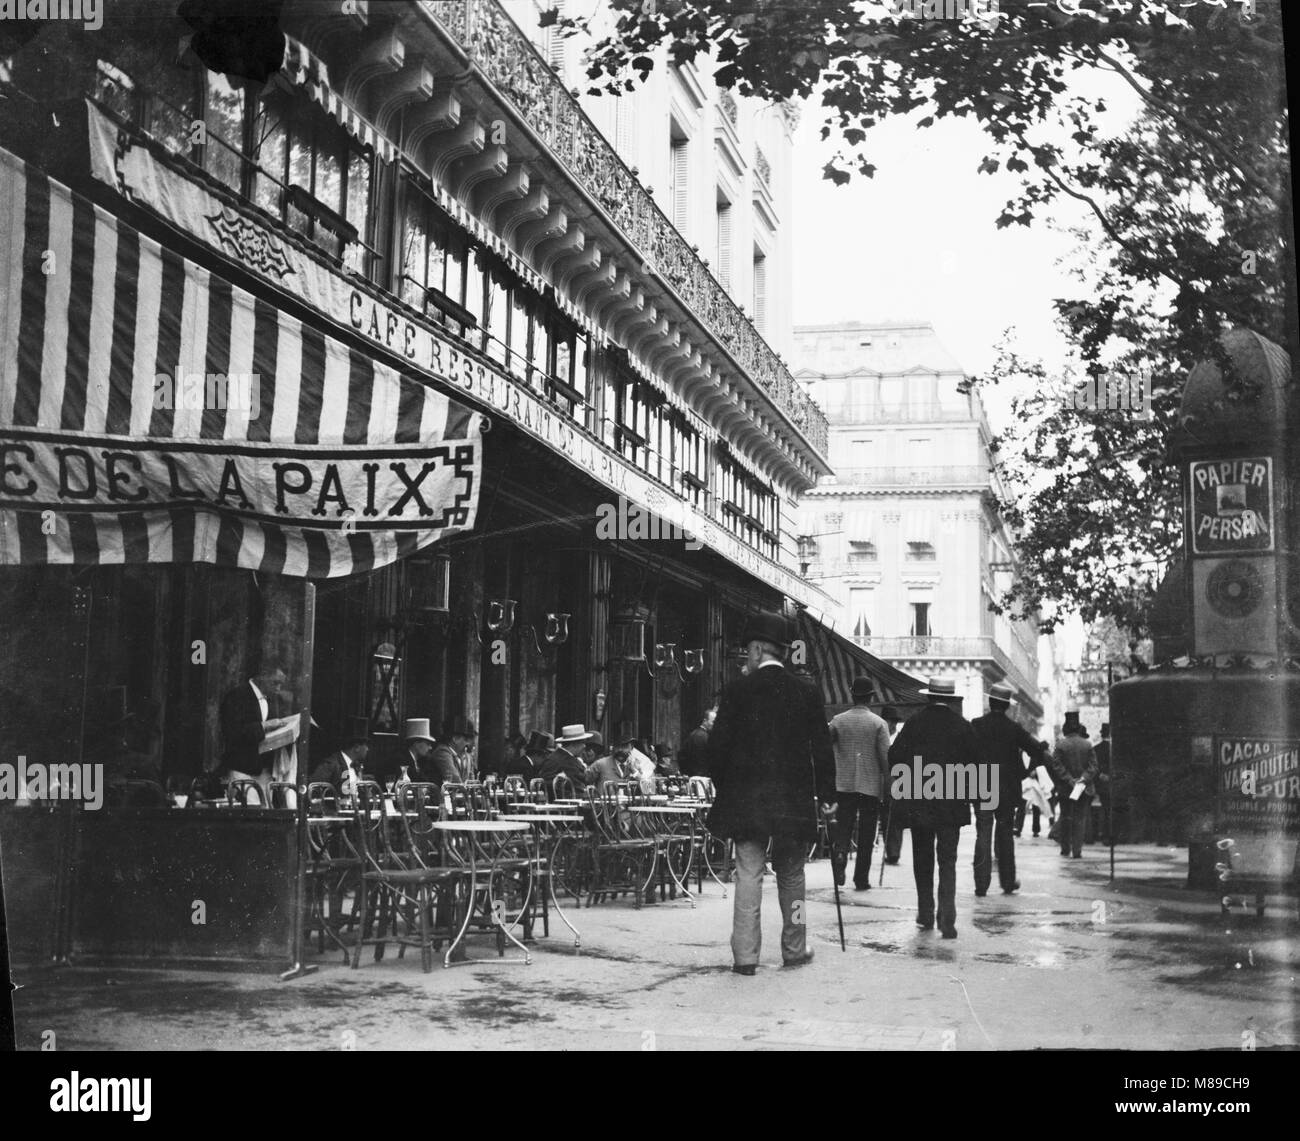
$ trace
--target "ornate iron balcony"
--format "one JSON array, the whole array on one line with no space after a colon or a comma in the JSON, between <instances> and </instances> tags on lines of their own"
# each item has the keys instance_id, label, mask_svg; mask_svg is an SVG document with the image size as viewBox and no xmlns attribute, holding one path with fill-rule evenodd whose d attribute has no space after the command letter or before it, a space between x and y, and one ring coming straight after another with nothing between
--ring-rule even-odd
<instances>
[{"instance_id":1,"label":"ornate iron balcony","mask_svg":"<svg viewBox=\"0 0 1300 1141\"><path fill-rule=\"evenodd\" d=\"M719 341L746 373L824 459L827 452L827 421L823 412L802 388L607 141L533 45L495 0L421 0L422 6L460 46L587 193L592 197L642 256L649 269L671 287L697 320Z\"/></svg>"}]
</instances>

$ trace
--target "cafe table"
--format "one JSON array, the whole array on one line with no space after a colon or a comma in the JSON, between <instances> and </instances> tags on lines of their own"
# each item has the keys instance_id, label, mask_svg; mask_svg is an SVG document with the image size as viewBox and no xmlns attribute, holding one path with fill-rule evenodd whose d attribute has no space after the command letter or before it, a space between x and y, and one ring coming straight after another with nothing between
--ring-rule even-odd
<instances>
[{"instance_id":1,"label":"cafe table","mask_svg":"<svg viewBox=\"0 0 1300 1141\"><path fill-rule=\"evenodd\" d=\"M521 822L533 828L540 860L541 839L544 834L552 843L547 860L547 879L550 898L556 914L575 936L575 949L580 948L580 934L564 913L555 890L555 868L559 851L566 842L573 842L581 839L580 827L586 823L584 816L569 814L545 813L524 815L503 815L500 819L511 822Z\"/></svg>"},{"instance_id":2,"label":"cafe table","mask_svg":"<svg viewBox=\"0 0 1300 1141\"><path fill-rule=\"evenodd\" d=\"M467 838L469 891L464 918L458 932L444 955L444 967L451 967L454 950L462 943L479 902L485 903L484 915L489 917L499 933L516 945L525 954L523 959L505 959L503 951L500 961L531 963L531 955L526 946L516 938L504 921L504 902L493 899L493 884L500 866L500 850L491 840L530 832L529 824L517 821L493 820L450 820L433 822L432 828L443 834L444 841L459 837ZM532 861L529 861L529 894L532 888ZM492 961L463 959L459 962L488 962Z\"/></svg>"},{"instance_id":3,"label":"cafe table","mask_svg":"<svg viewBox=\"0 0 1300 1141\"><path fill-rule=\"evenodd\" d=\"M689 821L689 842L687 862L683 874L688 882L691 863L694 855L697 809L688 806L674 807L665 803L633 806L626 810L633 814L639 825L643 822L656 838L664 837L671 841L684 838L678 826ZM693 909L696 905L696 901L677 872L665 848L665 861L669 872L676 886L691 903ZM649 838L644 827L639 829L644 837Z\"/></svg>"}]
</instances>

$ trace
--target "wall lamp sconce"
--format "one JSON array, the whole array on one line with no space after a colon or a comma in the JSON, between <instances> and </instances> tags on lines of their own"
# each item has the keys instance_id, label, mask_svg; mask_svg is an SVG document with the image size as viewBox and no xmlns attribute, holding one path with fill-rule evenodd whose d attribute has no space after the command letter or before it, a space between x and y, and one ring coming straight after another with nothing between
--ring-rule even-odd
<instances>
[{"instance_id":1,"label":"wall lamp sconce","mask_svg":"<svg viewBox=\"0 0 1300 1141\"><path fill-rule=\"evenodd\" d=\"M547 612L542 636L547 644L552 647L557 647L564 644L568 640L570 614L565 612ZM532 634L534 644L539 655L544 654L541 642L538 638L536 627L531 624L528 628Z\"/></svg>"},{"instance_id":2,"label":"wall lamp sconce","mask_svg":"<svg viewBox=\"0 0 1300 1141\"><path fill-rule=\"evenodd\" d=\"M651 677L658 677L671 668L675 671L681 680L700 673L703 668L703 649L686 649L682 651L682 661L679 666L676 657L677 645L673 643L658 643L655 647L653 663L653 669L648 663L646 668Z\"/></svg>"},{"instance_id":3,"label":"wall lamp sconce","mask_svg":"<svg viewBox=\"0 0 1300 1141\"><path fill-rule=\"evenodd\" d=\"M480 645L484 642L481 631L484 624L492 635L508 634L514 629L517 601L512 599L495 599L488 602L485 615L481 616L477 608L473 611L475 620L474 633Z\"/></svg>"}]
</instances>

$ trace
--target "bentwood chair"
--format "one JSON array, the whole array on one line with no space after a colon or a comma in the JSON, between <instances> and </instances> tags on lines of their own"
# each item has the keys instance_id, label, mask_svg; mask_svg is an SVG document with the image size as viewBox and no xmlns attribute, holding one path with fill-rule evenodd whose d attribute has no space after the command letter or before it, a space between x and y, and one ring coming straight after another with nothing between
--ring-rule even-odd
<instances>
[{"instance_id":1,"label":"bentwood chair","mask_svg":"<svg viewBox=\"0 0 1300 1141\"><path fill-rule=\"evenodd\" d=\"M231 805L250 806L248 797L256 795L257 807L267 807L267 796L265 790L256 780L241 778L232 780L227 783L227 795Z\"/></svg>"},{"instance_id":2,"label":"bentwood chair","mask_svg":"<svg viewBox=\"0 0 1300 1141\"><path fill-rule=\"evenodd\" d=\"M561 773L552 779L551 790L551 800L555 801L567 799L571 800L575 798L575 786L573 780L568 775Z\"/></svg>"},{"instance_id":3,"label":"bentwood chair","mask_svg":"<svg viewBox=\"0 0 1300 1141\"><path fill-rule=\"evenodd\" d=\"M631 786L624 782L604 782L599 799L593 803L596 831L592 849L593 861L591 881L588 894L588 907L604 897L631 891L635 908L640 909L647 889L653 880L656 868L657 845L654 839L636 836L630 829L626 808L631 802Z\"/></svg>"},{"instance_id":4,"label":"bentwood chair","mask_svg":"<svg viewBox=\"0 0 1300 1141\"><path fill-rule=\"evenodd\" d=\"M547 793L545 785L545 781L541 778L534 778L529 781L528 787L529 793L529 798L535 803L545 803L547 800Z\"/></svg>"},{"instance_id":5,"label":"bentwood chair","mask_svg":"<svg viewBox=\"0 0 1300 1141\"><path fill-rule=\"evenodd\" d=\"M274 781L269 784L268 789L270 800L270 807L278 809L294 809L297 805L297 786L291 782L278 782Z\"/></svg>"},{"instance_id":6,"label":"bentwood chair","mask_svg":"<svg viewBox=\"0 0 1300 1141\"><path fill-rule=\"evenodd\" d=\"M350 888L359 891L359 879L362 863L345 830L335 823L340 816L339 796L333 785L326 782L310 782L307 787L307 885L310 903L306 927L307 936L316 931L319 952L323 954L327 935L343 952L345 966L352 957L339 933L356 927L360 919L359 900L354 896L351 914L344 914L343 905Z\"/></svg>"},{"instance_id":7,"label":"bentwood chair","mask_svg":"<svg viewBox=\"0 0 1300 1141\"><path fill-rule=\"evenodd\" d=\"M430 823L438 817L433 808L436 785L413 783L402 786L397 816L408 844L406 854L413 866L397 866L397 854L387 837L388 820L383 811L383 792L375 782L360 781L355 791L357 848L363 864L358 895L362 925L351 967L359 967L362 945L375 945L374 960L381 960L388 942L397 942L401 958L407 945L419 945L421 952L421 965L425 973L432 971L436 909L440 912L441 893L456 880L455 873L427 864L427 851L421 851ZM367 934L372 913L378 917L374 936Z\"/></svg>"}]
</instances>

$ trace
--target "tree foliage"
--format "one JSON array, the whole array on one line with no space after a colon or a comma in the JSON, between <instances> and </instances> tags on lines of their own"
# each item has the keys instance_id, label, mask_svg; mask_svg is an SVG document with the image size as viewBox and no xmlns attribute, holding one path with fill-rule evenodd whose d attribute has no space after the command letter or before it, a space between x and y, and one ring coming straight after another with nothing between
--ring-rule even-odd
<instances>
[{"instance_id":1,"label":"tree foliage","mask_svg":"<svg viewBox=\"0 0 1300 1141\"><path fill-rule=\"evenodd\" d=\"M1074 381L1147 372L1154 388L1151 421L1103 409L1077 411L1039 363L1027 361L1006 341L996 367L977 386L1030 377L1039 390L1017 401L1014 428L1001 442L1000 462L1009 492L1000 506L1015 531L1022 578L1000 602L1017 613L1056 609L1113 618L1137 633L1145 629L1152 593L1180 537L1178 487L1164 451L1184 376L1199 359L1219 359L1238 399L1249 395L1234 377L1215 340L1228 326L1246 325L1296 353L1297 318L1281 17L1277 2L1082 0L1054 3L1003 0L994 19L943 19L943 3L863 4L847 0L612 0L617 22L587 53L592 92L628 90L649 73L657 56L678 65L707 62L718 84L761 99L815 101L823 112L822 136L838 143L824 175L839 185L878 168L870 129L890 116L909 115L921 129L947 117L972 118L989 141L978 171L1014 175L1018 190L991 222L998 226L1041 224L1063 198L1082 202L1096 227L1077 236L1090 255L1081 269L1077 295L1054 301L1075 362ZM1103 100L1082 93L1075 77L1091 69L1109 70L1137 93L1142 113L1132 128L1119 136L1106 134ZM556 20L573 32L586 29L581 20Z\"/></svg>"}]
</instances>

